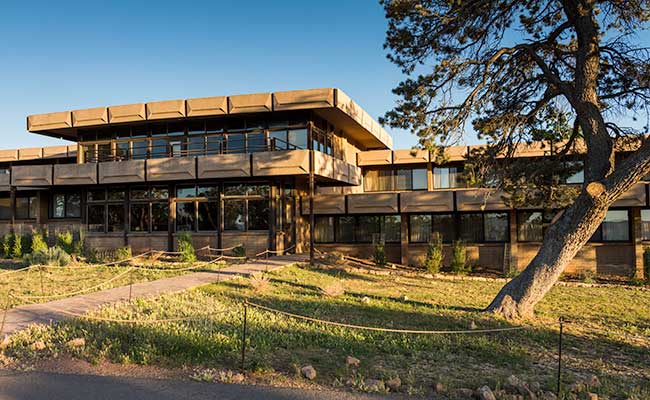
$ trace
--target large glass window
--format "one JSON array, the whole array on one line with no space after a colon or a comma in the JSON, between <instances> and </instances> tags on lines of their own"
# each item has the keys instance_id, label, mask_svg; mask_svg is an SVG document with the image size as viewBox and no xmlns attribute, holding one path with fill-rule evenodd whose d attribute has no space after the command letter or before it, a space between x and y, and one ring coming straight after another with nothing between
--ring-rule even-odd
<instances>
[{"instance_id":1,"label":"large glass window","mask_svg":"<svg viewBox=\"0 0 650 400\"><path fill-rule=\"evenodd\" d=\"M484 241L489 242L503 242L508 240L508 213L484 213Z\"/></svg>"},{"instance_id":2,"label":"large glass window","mask_svg":"<svg viewBox=\"0 0 650 400\"><path fill-rule=\"evenodd\" d=\"M20 194L16 196L16 213L15 215L16 219L32 219L36 218L37 212L37 197L34 195Z\"/></svg>"},{"instance_id":3,"label":"large glass window","mask_svg":"<svg viewBox=\"0 0 650 400\"><path fill-rule=\"evenodd\" d=\"M132 232L143 232L168 231L168 226L169 207L168 200L168 189L165 187L137 187L130 190L130 221L129 225Z\"/></svg>"},{"instance_id":4,"label":"large glass window","mask_svg":"<svg viewBox=\"0 0 650 400\"><path fill-rule=\"evenodd\" d=\"M409 241L413 243L427 243L431 239L432 227L432 216L429 214L423 214L419 215L409 215Z\"/></svg>"},{"instance_id":5,"label":"large glass window","mask_svg":"<svg viewBox=\"0 0 650 400\"><path fill-rule=\"evenodd\" d=\"M150 219L149 218L149 204L145 203L140 204L131 204L130 219L130 231L135 232L148 232Z\"/></svg>"},{"instance_id":6,"label":"large glass window","mask_svg":"<svg viewBox=\"0 0 650 400\"><path fill-rule=\"evenodd\" d=\"M205 202L198 202L198 231L215 231L219 229L218 219L219 205L219 201L209 201Z\"/></svg>"},{"instance_id":7,"label":"large glass window","mask_svg":"<svg viewBox=\"0 0 650 400\"><path fill-rule=\"evenodd\" d=\"M381 191L406 190L427 190L427 172L426 168L369 168L364 171L364 191L368 192Z\"/></svg>"},{"instance_id":8,"label":"large glass window","mask_svg":"<svg viewBox=\"0 0 650 400\"><path fill-rule=\"evenodd\" d=\"M433 169L433 185L435 189L441 189L456 188L460 186L459 172L456 167L437 167Z\"/></svg>"},{"instance_id":9,"label":"large glass window","mask_svg":"<svg viewBox=\"0 0 650 400\"><path fill-rule=\"evenodd\" d=\"M334 223L335 217L327 216L320 216L315 218L314 240L318 243L327 243L334 242Z\"/></svg>"},{"instance_id":10,"label":"large glass window","mask_svg":"<svg viewBox=\"0 0 650 400\"><path fill-rule=\"evenodd\" d=\"M78 193L56 193L52 195L52 203L51 216L56 219L61 218L81 218L81 195Z\"/></svg>"},{"instance_id":11,"label":"large glass window","mask_svg":"<svg viewBox=\"0 0 650 400\"><path fill-rule=\"evenodd\" d=\"M230 184L224 186L224 230L269 230L269 185L262 185Z\"/></svg>"},{"instance_id":12,"label":"large glass window","mask_svg":"<svg viewBox=\"0 0 650 400\"><path fill-rule=\"evenodd\" d=\"M432 219L432 224L433 232L437 232L441 237L444 242L451 242L455 239L456 235L456 226L457 224L453 214L433 214Z\"/></svg>"},{"instance_id":13,"label":"large glass window","mask_svg":"<svg viewBox=\"0 0 650 400\"><path fill-rule=\"evenodd\" d=\"M176 231L195 231L195 202L176 202Z\"/></svg>"},{"instance_id":14,"label":"large glass window","mask_svg":"<svg viewBox=\"0 0 650 400\"><path fill-rule=\"evenodd\" d=\"M378 243L382 242L391 243L399 243L401 235L401 219L399 215L361 215L359 216L340 216L336 217L322 216L316 217L315 232L315 241L323 243L326 242L349 243Z\"/></svg>"},{"instance_id":15,"label":"large glass window","mask_svg":"<svg viewBox=\"0 0 650 400\"><path fill-rule=\"evenodd\" d=\"M88 230L91 232L104 232L105 220L105 204L90 204L87 208L87 216Z\"/></svg>"},{"instance_id":16,"label":"large glass window","mask_svg":"<svg viewBox=\"0 0 650 400\"><path fill-rule=\"evenodd\" d=\"M215 231L219 229L219 188L215 185L203 185L199 186L183 186L177 188L177 200L176 204L177 216L177 230L192 231L196 230L201 231Z\"/></svg>"},{"instance_id":17,"label":"large glass window","mask_svg":"<svg viewBox=\"0 0 650 400\"><path fill-rule=\"evenodd\" d=\"M606 215L603 221L591 239L597 241L627 241L630 239L629 218L629 214L627 210L608 210Z\"/></svg>"}]
</instances>

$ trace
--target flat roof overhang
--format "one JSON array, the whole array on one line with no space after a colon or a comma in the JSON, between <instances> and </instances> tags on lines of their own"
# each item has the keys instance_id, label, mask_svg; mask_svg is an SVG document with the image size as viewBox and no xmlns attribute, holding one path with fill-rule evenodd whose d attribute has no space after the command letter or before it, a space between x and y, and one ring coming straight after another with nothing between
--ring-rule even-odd
<instances>
[{"instance_id":1,"label":"flat roof overhang","mask_svg":"<svg viewBox=\"0 0 650 400\"><path fill-rule=\"evenodd\" d=\"M203 117L222 117L230 115L263 114L277 111L310 110L339 127L353 140L365 149L392 149L392 138L369 114L340 89L332 88L313 89L238 95L210 97L140 103L31 115L27 117L27 130L30 132L78 142L78 129L142 123L149 121L182 120Z\"/></svg>"}]
</instances>

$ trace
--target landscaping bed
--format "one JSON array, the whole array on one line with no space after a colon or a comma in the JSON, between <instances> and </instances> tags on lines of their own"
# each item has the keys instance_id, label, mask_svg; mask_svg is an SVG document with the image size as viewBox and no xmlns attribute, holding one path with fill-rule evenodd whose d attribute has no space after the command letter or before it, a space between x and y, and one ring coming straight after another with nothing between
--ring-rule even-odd
<instances>
[{"instance_id":1,"label":"landscaping bed","mask_svg":"<svg viewBox=\"0 0 650 400\"><path fill-rule=\"evenodd\" d=\"M60 357L72 357L96 363L105 361L191 370L193 379L248 383L252 376L283 376L289 381L307 381L305 367L311 365L317 374L311 383L364 391L396 391L419 395L441 395L460 398L487 384L500 399L524 387L546 397L556 387L559 317L566 318L563 355L563 381L565 390L575 390L569 397L585 397L576 391L586 391L614 398L650 398L650 324L647 316L650 292L617 287L555 286L538 307L536 319L514 323L481 312L504 283L487 280L446 280L416 276L376 275L335 265L315 269L292 267L249 279L243 278L222 282L187 292L112 306L90 314L91 319L72 319L53 327L35 327L14 335L2 344L4 364L24 367ZM488 333L440 334L422 335L371 331L306 321L247 306L246 376L240 375L243 305L246 300L271 308L326 321L392 329L474 331L522 326L526 329ZM140 320L134 325L109 320ZM157 323L153 321L186 318L186 320Z\"/></svg>"}]
</instances>

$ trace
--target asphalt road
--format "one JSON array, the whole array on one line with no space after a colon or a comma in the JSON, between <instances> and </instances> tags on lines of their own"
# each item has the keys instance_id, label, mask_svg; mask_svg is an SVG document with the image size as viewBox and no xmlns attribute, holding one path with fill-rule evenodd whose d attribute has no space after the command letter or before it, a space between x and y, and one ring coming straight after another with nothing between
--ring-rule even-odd
<instances>
[{"instance_id":1,"label":"asphalt road","mask_svg":"<svg viewBox=\"0 0 650 400\"><path fill-rule=\"evenodd\" d=\"M312 391L301 389L279 388L244 385L231 385L185 381L85 375L61 374L38 372L21 372L0 370L0 400L7 400L56 400L60 399L73 400L109 400L151 400L184 399L201 400L205 399L290 400L315 399L330 400L359 400L393 398L392 396L374 396L334 391Z\"/></svg>"}]
</instances>

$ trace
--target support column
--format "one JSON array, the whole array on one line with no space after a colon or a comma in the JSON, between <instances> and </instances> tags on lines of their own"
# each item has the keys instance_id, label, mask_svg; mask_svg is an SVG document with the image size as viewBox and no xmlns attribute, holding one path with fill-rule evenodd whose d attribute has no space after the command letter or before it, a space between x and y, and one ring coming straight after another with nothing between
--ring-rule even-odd
<instances>
[{"instance_id":1,"label":"support column","mask_svg":"<svg viewBox=\"0 0 650 400\"><path fill-rule=\"evenodd\" d=\"M631 237L634 248L634 265L631 266L634 268L634 276L639 279L647 279L644 270L644 248L642 240L642 231L641 208L635 207L630 210L632 224L631 229L632 237Z\"/></svg>"}]
</instances>

